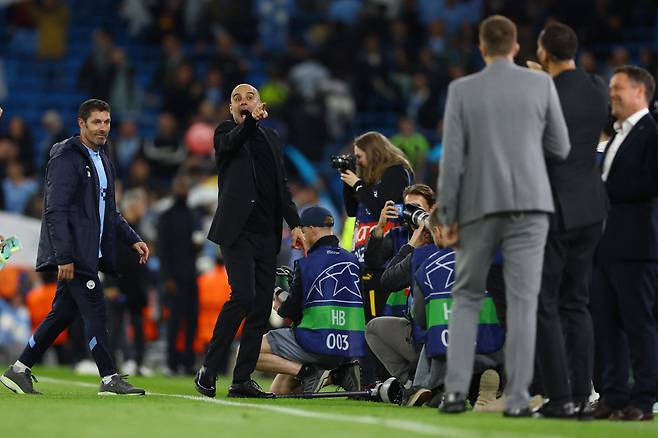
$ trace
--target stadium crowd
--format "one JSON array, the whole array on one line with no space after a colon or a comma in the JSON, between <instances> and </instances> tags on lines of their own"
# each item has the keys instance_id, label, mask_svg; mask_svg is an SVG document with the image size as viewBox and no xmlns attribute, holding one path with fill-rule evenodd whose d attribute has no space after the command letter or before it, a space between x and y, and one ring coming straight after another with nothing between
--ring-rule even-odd
<instances>
[{"instance_id":1,"label":"stadium crowd","mask_svg":"<svg viewBox=\"0 0 658 438\"><path fill-rule=\"evenodd\" d=\"M484 67L477 45L479 22L491 14L504 14L517 24L520 49L514 60L520 65L536 59L537 35L546 24L556 20L569 24L579 36L578 67L601 76L607 84L617 68L629 64L640 66L656 78L658 67L657 37L652 31L658 11L648 2L581 1L568 4L556 0L523 2L474 0L368 0L138 1L124 0L116 10L108 0L98 2L105 12L100 19L91 19L84 1L43 0L1 2L0 104L6 111L0 123L0 211L41 220L43 212L44 172L52 145L77 133L73 107L88 97L106 100L112 107L112 128L107 149L117 168L117 203L125 219L152 248L152 257L145 266L122 263L123 278L103 277L111 344L117 361L126 372L148 375L157 369L169 374L194 374L212 337L215 319L230 293L227 273L216 245L205 239L217 205L217 177L213 161L212 132L221 121L232 118L228 108L231 90L245 81L255 85L270 115L264 124L277 130L283 139L292 195L298 210L321 204L336 220L334 231L347 249L353 250L352 230L366 223L375 227L387 206L382 198L365 222L349 199L351 184L330 166L330 155L352 151L357 137L367 131L378 131L403 153L400 163L416 183L435 187L442 154L443 120L449 83ZM55 293L55 276L9 265L0 271L0 361L13 359L45 316ZM81 371L95 373L79 319L55 341L55 355L47 361L70 365ZM14 100L16 75L9 72L31 64L40 66L34 86L39 90L72 89L62 100L24 109ZM418 387L408 366L401 372L377 363L382 357L371 344L367 379L398 374ZM284 242L276 264L291 266L303 253L290 249L290 230L284 228ZM396 301L364 297L367 323ZM500 358L485 351L475 361L483 369L500 367ZM73 26L81 21L90 32L82 43ZM367 264L368 238L354 241L366 254L356 253ZM401 203L411 178L396 189L395 203ZM416 196L426 196L428 211L434 195L417 188ZM285 322L273 311L270 327L279 327ZM441 364L427 363L427 379L436 378L433 369ZM227 373L229 357L223 357L218 372ZM374 267L376 282L383 271L383 263ZM128 262L132 253L118 254L119 261ZM378 335L371 323L365 337ZM431 244L433 235L415 236ZM470 395L475 404L478 393L476 386ZM388 278L371 287L379 291ZM385 289L403 290L404 283ZM653 96L648 109L655 115ZM434 394L422 394L427 402ZM0 229L6 237L12 230Z\"/></svg>"}]
</instances>

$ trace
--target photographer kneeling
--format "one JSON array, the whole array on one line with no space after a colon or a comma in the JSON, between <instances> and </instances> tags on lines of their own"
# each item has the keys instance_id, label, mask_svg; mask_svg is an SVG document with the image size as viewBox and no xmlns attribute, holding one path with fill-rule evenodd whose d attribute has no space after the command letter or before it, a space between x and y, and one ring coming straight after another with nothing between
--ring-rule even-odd
<instances>
[{"instance_id":1,"label":"photographer kneeling","mask_svg":"<svg viewBox=\"0 0 658 438\"><path fill-rule=\"evenodd\" d=\"M424 334L419 325L413 321L410 306L409 287L411 286L413 273L427 257L438 249L431 241L431 236L425 225L429 211L435 202L434 193L427 185L417 184L407 188L404 193L405 209L402 215L406 228L413 232L408 244L403 245L389 263L382 276L381 283L383 290L390 293L386 308L389 316L375 318L366 325L366 338L369 346L391 374L397 378L409 388L415 375L415 371L424 341ZM366 250L367 257L377 254L388 257L395 246L395 236L386 235L382 236L375 229ZM411 406L421 406L431 395L429 389L423 391L405 392L404 403ZM401 215L390 201L381 212L380 223L388 217Z\"/></svg>"},{"instance_id":2,"label":"photographer kneeling","mask_svg":"<svg viewBox=\"0 0 658 438\"><path fill-rule=\"evenodd\" d=\"M361 357L366 354L365 323L360 287L360 268L357 258L351 253L339 247L339 240L333 233L334 219L328 210L317 206L307 208L301 215L302 231L310 249L307 256L296 262L290 291L276 293L274 307L281 317L291 319L294 326L270 331L263 337L256 370L277 373L270 390L279 394L298 392L317 392L329 375L332 383L350 391L360 391L360 370L357 362L350 362L350 358Z\"/></svg>"}]
</instances>

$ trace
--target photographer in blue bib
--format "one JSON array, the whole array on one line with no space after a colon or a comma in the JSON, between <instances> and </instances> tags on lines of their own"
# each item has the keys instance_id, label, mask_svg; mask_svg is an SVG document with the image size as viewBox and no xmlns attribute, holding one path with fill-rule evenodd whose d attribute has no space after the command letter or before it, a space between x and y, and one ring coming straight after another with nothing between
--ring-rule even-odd
<instances>
[{"instance_id":1,"label":"photographer in blue bib","mask_svg":"<svg viewBox=\"0 0 658 438\"><path fill-rule=\"evenodd\" d=\"M419 329L423 334L424 344L419 358L413 385L408 392L408 399L421 398L429 390L436 396L443 385L446 369L446 354L449 341L448 323L453 303L451 290L456 278L455 251L445 245L436 208L430 212L427 224L432 236L433 244L424 246L424 253L420 259L412 260L413 277L412 282L411 314ZM503 360L501 350L505 340L505 333L499 322L492 297L487 293L479 314L476 345L476 352L473 375L478 376L487 370L501 367ZM469 397L476 409L479 404L476 399L479 388L482 396L482 388L471 385ZM415 256L420 255L420 251L415 251Z\"/></svg>"},{"instance_id":2,"label":"photographer in blue bib","mask_svg":"<svg viewBox=\"0 0 658 438\"><path fill-rule=\"evenodd\" d=\"M387 264L381 278L382 291L389 294L384 311L384 316L375 318L368 323L366 329L366 338L369 346L391 375L396 377L408 387L411 385L423 342L418 327L414 325L409 309L409 291L413 273L412 262L417 267L427 255L437 249L431 243L431 236L424 224L429 210L435 203L434 192L430 187L422 184L416 184L406 188L404 192L404 210L401 215L393 202L388 201L381 213L379 224L372 233L366 249L366 259ZM380 230L384 221L404 217L405 227L395 228L384 236ZM406 404L424 403L425 399L419 400L405 399ZM407 240L400 246L402 233L407 236Z\"/></svg>"},{"instance_id":3,"label":"photographer in blue bib","mask_svg":"<svg viewBox=\"0 0 658 438\"><path fill-rule=\"evenodd\" d=\"M296 262L290 290L277 290L274 307L281 317L289 319L293 322L292 327L272 330L263 336L256 370L277 373L270 389L273 393L281 394L297 392L317 392L330 376L332 382L348 391L360 391L360 372L358 363L350 359L366 355L365 322L360 286L361 270L355 255L339 247L339 240L333 233L334 219L329 211L321 207L315 206L305 209L301 216L301 230L310 248L307 255Z\"/></svg>"}]
</instances>

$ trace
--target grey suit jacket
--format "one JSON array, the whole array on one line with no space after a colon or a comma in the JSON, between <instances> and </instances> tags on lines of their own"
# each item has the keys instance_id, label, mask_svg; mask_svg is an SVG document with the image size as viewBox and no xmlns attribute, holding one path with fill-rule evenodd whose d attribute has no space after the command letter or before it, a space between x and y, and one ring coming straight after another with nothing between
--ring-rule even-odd
<instances>
[{"instance_id":1,"label":"grey suit jacket","mask_svg":"<svg viewBox=\"0 0 658 438\"><path fill-rule=\"evenodd\" d=\"M497 60L479 72L454 81L449 86L444 121L443 152L438 187L439 216L443 224L468 223L493 213L523 211L554 212L554 205L545 162L545 155L560 159L566 158L570 150L569 136L559 100L552 78L547 74L520 67L506 60Z\"/></svg>"}]
</instances>

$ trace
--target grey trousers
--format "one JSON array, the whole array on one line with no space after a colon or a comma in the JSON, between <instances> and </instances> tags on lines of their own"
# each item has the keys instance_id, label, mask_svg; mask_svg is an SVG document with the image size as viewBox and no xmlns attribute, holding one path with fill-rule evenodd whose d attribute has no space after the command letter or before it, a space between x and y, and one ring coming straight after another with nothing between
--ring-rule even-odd
<instances>
[{"instance_id":1,"label":"grey trousers","mask_svg":"<svg viewBox=\"0 0 658 438\"><path fill-rule=\"evenodd\" d=\"M366 326L365 336L369 347L375 355L382 363L388 372L399 380L403 385L407 382L410 376L415 369L419 356L419 352L412 340L411 323L406 318L382 316L372 319Z\"/></svg>"},{"instance_id":2,"label":"grey trousers","mask_svg":"<svg viewBox=\"0 0 658 438\"><path fill-rule=\"evenodd\" d=\"M504 261L503 268L507 306L507 327L505 351L505 362L507 378L505 409L510 410L528 407L529 396L528 389L533 374L536 328L537 299L540 288L544 249L549 224L547 214L518 212L492 215L460 227L459 234L459 246L456 252L456 281L452 291L453 301L449 324L449 344L447 354L446 391L467 394L473 370L478 317L485 289L486 277L496 250L501 247Z\"/></svg>"}]
</instances>

